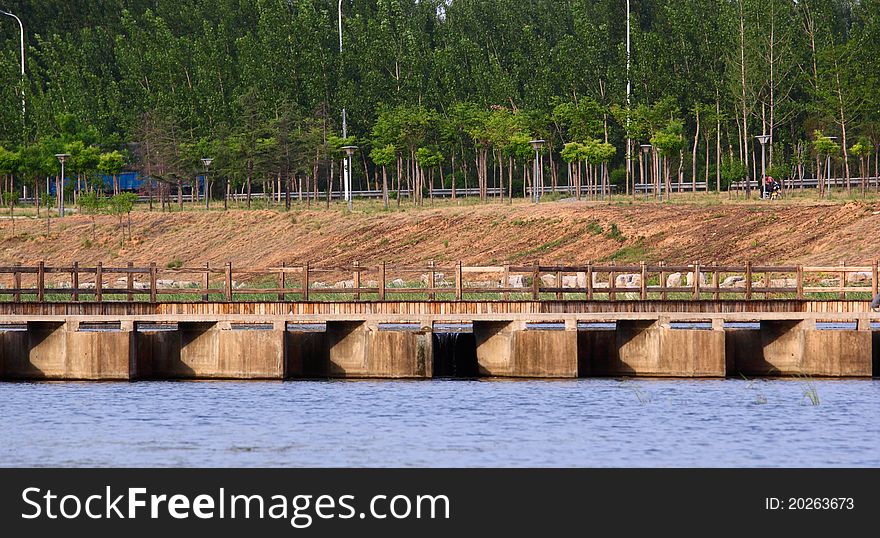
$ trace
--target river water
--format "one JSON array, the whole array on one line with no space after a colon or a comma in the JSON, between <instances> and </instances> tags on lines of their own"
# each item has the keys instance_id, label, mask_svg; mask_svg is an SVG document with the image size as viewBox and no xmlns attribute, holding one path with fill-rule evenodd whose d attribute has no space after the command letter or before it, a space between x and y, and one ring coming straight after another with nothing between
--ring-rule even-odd
<instances>
[{"instance_id":1,"label":"river water","mask_svg":"<svg viewBox=\"0 0 880 538\"><path fill-rule=\"evenodd\" d=\"M745 467L768 466L879 466L880 458L880 380L713 380L589 379L562 381L438 380L425 381L144 382L124 383L0 383L0 466L340 466L468 466L491 467L564 466L662 467L675 466Z\"/></svg>"}]
</instances>

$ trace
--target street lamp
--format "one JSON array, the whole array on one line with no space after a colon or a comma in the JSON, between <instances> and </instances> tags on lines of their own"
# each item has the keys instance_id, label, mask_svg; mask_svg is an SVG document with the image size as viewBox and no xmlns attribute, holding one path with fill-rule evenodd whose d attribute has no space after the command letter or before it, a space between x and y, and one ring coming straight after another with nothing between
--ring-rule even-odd
<instances>
[{"instance_id":1,"label":"street lamp","mask_svg":"<svg viewBox=\"0 0 880 538\"><path fill-rule=\"evenodd\" d=\"M0 9L0 14L2 14L14 18L18 23L20 27L20 44L21 66L21 72L22 86L21 90L22 96L22 119L24 123L26 109L25 108L25 89L24 85L25 79L25 56L24 35L24 31L22 22L17 16L10 12Z\"/></svg>"},{"instance_id":2,"label":"street lamp","mask_svg":"<svg viewBox=\"0 0 880 538\"><path fill-rule=\"evenodd\" d=\"M762 168L761 182L759 186L762 198L768 194L765 189L766 173L765 148L766 144L770 140L770 135L764 134L754 137L760 142L762 150L761 152L762 162Z\"/></svg>"},{"instance_id":3,"label":"street lamp","mask_svg":"<svg viewBox=\"0 0 880 538\"><path fill-rule=\"evenodd\" d=\"M538 204L541 192L538 190L539 174L539 169L542 171L542 167L539 168L540 151L540 150L546 141L542 139L534 139L529 142L535 151L533 186L533 202ZM543 181L541 177L540 185L541 183L541 190L543 190Z\"/></svg>"},{"instance_id":4,"label":"street lamp","mask_svg":"<svg viewBox=\"0 0 880 538\"><path fill-rule=\"evenodd\" d=\"M648 192L647 186L648 184L647 176L648 168L648 154L652 147L652 144L642 144L640 147L643 154L643 158L641 166L642 178L645 190L645 198L647 198Z\"/></svg>"},{"instance_id":5,"label":"street lamp","mask_svg":"<svg viewBox=\"0 0 880 538\"><path fill-rule=\"evenodd\" d=\"M351 169L351 161L353 153L359 148L353 145L349 145L341 147L346 153L346 158L344 164L344 188L345 192L344 195L346 202L347 200L349 210L352 209Z\"/></svg>"},{"instance_id":6,"label":"street lamp","mask_svg":"<svg viewBox=\"0 0 880 538\"><path fill-rule=\"evenodd\" d=\"M205 168L205 173L203 190L205 198L205 209L208 210L209 208L209 200L208 179L208 174L209 168L213 161L213 158L200 158L201 161Z\"/></svg>"},{"instance_id":7,"label":"street lamp","mask_svg":"<svg viewBox=\"0 0 880 538\"><path fill-rule=\"evenodd\" d=\"M59 206L59 217L64 217L64 175L65 177L64 170L66 160L70 157L70 154L62 153L55 155L61 165L61 171L60 180L56 182L56 188L59 201L58 208Z\"/></svg>"}]
</instances>

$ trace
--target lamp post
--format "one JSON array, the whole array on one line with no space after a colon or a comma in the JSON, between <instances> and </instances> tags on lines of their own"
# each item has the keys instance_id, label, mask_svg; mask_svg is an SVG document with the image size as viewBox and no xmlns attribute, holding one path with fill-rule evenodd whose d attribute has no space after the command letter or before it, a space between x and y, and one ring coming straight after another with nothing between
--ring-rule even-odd
<instances>
[{"instance_id":1,"label":"lamp post","mask_svg":"<svg viewBox=\"0 0 880 538\"><path fill-rule=\"evenodd\" d=\"M626 96L627 109L626 124L627 135L626 144L626 155L625 159L627 179L627 189L630 185L629 181L632 179L632 158L631 154L632 146L632 141L630 137L630 118L631 96L631 81L630 77L631 55L631 33L630 29L631 23L631 19L630 0L626 0L626 7L627 12L626 19L626 71L627 75ZM635 196L635 189L633 184L633 196Z\"/></svg>"},{"instance_id":2,"label":"lamp post","mask_svg":"<svg viewBox=\"0 0 880 538\"><path fill-rule=\"evenodd\" d=\"M532 200L535 204L539 202L541 192L538 190L539 178L539 169L542 173L542 168L539 164L540 154L540 150L546 141L542 139L534 139L529 142L535 151L533 186L533 193ZM543 181L541 177L540 185L543 190Z\"/></svg>"},{"instance_id":3,"label":"lamp post","mask_svg":"<svg viewBox=\"0 0 880 538\"><path fill-rule=\"evenodd\" d=\"M24 34L23 24L19 17L10 12L0 9L0 14L2 14L14 18L18 23L20 27L20 53L21 65L20 63L22 86L21 90L22 96L22 120L24 123L26 110L25 105L25 89L24 85L25 81L25 57Z\"/></svg>"},{"instance_id":4,"label":"lamp post","mask_svg":"<svg viewBox=\"0 0 880 538\"><path fill-rule=\"evenodd\" d=\"M208 176L209 168L213 161L213 158L202 158L201 161L205 168L205 173L203 190L205 198L205 209L208 210L209 206L210 193L208 187Z\"/></svg>"},{"instance_id":5,"label":"lamp post","mask_svg":"<svg viewBox=\"0 0 880 538\"><path fill-rule=\"evenodd\" d=\"M59 202L58 205L59 217L64 217L64 178L65 174L64 169L66 160L71 156L67 153L55 154L61 165L61 172L60 179L56 183L56 189Z\"/></svg>"},{"instance_id":6,"label":"lamp post","mask_svg":"<svg viewBox=\"0 0 880 538\"><path fill-rule=\"evenodd\" d=\"M348 209L352 210L351 167L351 161L354 151L358 149L357 146L352 145L351 145L341 147L346 153L346 158L344 164L344 188L345 192L344 197L348 204Z\"/></svg>"},{"instance_id":7,"label":"lamp post","mask_svg":"<svg viewBox=\"0 0 880 538\"><path fill-rule=\"evenodd\" d=\"M761 182L759 187L760 189L762 199L767 195L765 187L766 175L765 147L770 138L770 135L764 134L754 137L759 141L761 145L761 165L762 163L761 171L762 169Z\"/></svg>"},{"instance_id":8,"label":"lamp post","mask_svg":"<svg viewBox=\"0 0 880 538\"><path fill-rule=\"evenodd\" d=\"M647 173L649 170L647 166L648 160L648 154L652 147L652 144L643 144L640 146L643 156L642 163L641 165L642 179L645 189L645 198L647 199L648 194L647 191L648 180L647 179Z\"/></svg>"}]
</instances>

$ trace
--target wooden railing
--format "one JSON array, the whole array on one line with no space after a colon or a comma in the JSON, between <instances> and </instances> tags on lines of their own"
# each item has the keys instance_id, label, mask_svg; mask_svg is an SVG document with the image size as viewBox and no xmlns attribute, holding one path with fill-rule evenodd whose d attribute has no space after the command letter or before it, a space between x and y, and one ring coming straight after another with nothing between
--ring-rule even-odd
<instances>
[{"instance_id":1,"label":"wooden railing","mask_svg":"<svg viewBox=\"0 0 880 538\"><path fill-rule=\"evenodd\" d=\"M556 300L657 300L856 299L867 300L878 293L878 261L865 265L811 266L690 264L608 263L573 265L517 265L473 266L429 263L418 267L387 264L338 266L286 265L264 268L234 268L232 264L195 266L122 265L93 265L48 266L42 262L32 266L19 265L0 266L0 300L51 302L85 301L194 302L239 301L367 301Z\"/></svg>"}]
</instances>

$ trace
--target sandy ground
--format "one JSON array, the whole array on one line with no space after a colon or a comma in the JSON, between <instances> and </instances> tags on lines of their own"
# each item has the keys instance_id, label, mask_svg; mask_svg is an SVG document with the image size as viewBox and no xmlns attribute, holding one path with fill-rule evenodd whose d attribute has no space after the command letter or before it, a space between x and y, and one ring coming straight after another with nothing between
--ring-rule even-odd
<instances>
[{"instance_id":1,"label":"sandy ground","mask_svg":"<svg viewBox=\"0 0 880 538\"><path fill-rule=\"evenodd\" d=\"M51 220L51 234L46 237L46 219L16 218L14 237L10 218L0 218L0 246L3 264L44 260L49 264L146 262L195 264L232 262L236 266L264 267L308 261L315 265L388 262L405 265L430 261L474 264L607 261L665 261L671 263L741 263L749 259L757 263L866 263L880 256L880 202L782 204L765 202L726 204L674 204L574 202L565 200L534 205L522 201L510 206L495 203L483 205L469 204L384 211L374 204L349 213L341 208L324 209L199 211L163 213L140 210L132 214L132 238L121 245L117 218L99 215L93 240L91 217L78 215Z\"/></svg>"}]
</instances>

